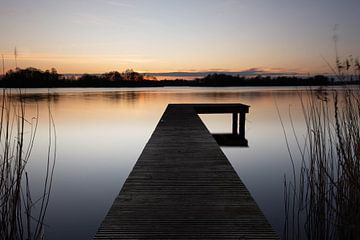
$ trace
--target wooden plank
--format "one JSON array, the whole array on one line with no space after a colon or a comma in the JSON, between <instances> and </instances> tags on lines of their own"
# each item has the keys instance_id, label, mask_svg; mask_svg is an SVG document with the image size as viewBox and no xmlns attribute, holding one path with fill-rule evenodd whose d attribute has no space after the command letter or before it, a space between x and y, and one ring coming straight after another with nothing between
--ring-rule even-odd
<instances>
[{"instance_id":1,"label":"wooden plank","mask_svg":"<svg viewBox=\"0 0 360 240\"><path fill-rule=\"evenodd\" d=\"M169 105L146 146L97 232L95 239L279 239L216 142L198 116L196 109L191 105L185 104L183 105Z\"/></svg>"}]
</instances>

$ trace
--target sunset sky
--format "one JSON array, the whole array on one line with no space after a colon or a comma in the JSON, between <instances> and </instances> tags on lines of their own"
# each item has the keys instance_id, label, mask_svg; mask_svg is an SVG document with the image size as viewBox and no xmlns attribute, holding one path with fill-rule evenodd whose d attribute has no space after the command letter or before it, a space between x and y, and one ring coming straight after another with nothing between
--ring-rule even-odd
<instances>
[{"instance_id":1,"label":"sunset sky","mask_svg":"<svg viewBox=\"0 0 360 240\"><path fill-rule=\"evenodd\" d=\"M6 69L14 68L14 47L18 50L18 65L22 68L31 66L43 69L54 67L61 73L99 73L112 70L122 71L128 68L143 72L200 71L242 71L250 69L260 69L279 72L320 73L330 72L322 57L334 63L334 32L338 35L339 54L344 57L349 55L360 56L360 0L303 0L299 1L279 0L64 0L0 0L0 53L4 55Z\"/></svg>"}]
</instances>

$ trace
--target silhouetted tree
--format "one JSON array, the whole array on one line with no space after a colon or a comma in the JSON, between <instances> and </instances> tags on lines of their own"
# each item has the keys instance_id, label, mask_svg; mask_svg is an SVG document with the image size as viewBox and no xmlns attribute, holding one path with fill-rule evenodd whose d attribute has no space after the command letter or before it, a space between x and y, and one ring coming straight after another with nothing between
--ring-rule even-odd
<instances>
[{"instance_id":1,"label":"silhouetted tree","mask_svg":"<svg viewBox=\"0 0 360 240\"><path fill-rule=\"evenodd\" d=\"M132 69L128 69L123 73L123 77L125 80L132 81L142 81L144 80L143 75L137 72L136 72Z\"/></svg>"},{"instance_id":2,"label":"silhouetted tree","mask_svg":"<svg viewBox=\"0 0 360 240\"><path fill-rule=\"evenodd\" d=\"M119 81L123 80L123 78L119 72L117 71L111 71L113 72L106 73L102 75L103 78L109 81Z\"/></svg>"},{"instance_id":3,"label":"silhouetted tree","mask_svg":"<svg viewBox=\"0 0 360 240\"><path fill-rule=\"evenodd\" d=\"M329 80L328 77L327 77L323 75L317 75L313 77L314 84L315 83L320 85L324 84L327 84Z\"/></svg>"},{"instance_id":4,"label":"silhouetted tree","mask_svg":"<svg viewBox=\"0 0 360 240\"><path fill-rule=\"evenodd\" d=\"M2 81L5 85L17 87L37 87L46 86L54 84L57 80L59 80L61 76L57 72L55 68L51 69L51 71L47 70L45 72L39 69L34 68L32 67L28 67L30 68L22 69L18 68L15 70L9 70L3 78Z\"/></svg>"},{"instance_id":5,"label":"silhouetted tree","mask_svg":"<svg viewBox=\"0 0 360 240\"><path fill-rule=\"evenodd\" d=\"M83 74L78 80L79 82L90 83L97 83L102 79L98 76L89 74Z\"/></svg>"}]
</instances>

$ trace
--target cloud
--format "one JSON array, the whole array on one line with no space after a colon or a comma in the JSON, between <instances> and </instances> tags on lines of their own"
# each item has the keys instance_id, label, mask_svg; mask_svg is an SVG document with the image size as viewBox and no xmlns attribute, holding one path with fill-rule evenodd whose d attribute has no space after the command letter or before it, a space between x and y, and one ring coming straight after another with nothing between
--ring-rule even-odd
<instances>
[{"instance_id":1,"label":"cloud","mask_svg":"<svg viewBox=\"0 0 360 240\"><path fill-rule=\"evenodd\" d=\"M106 2L105 0L105 4L107 4L113 6L124 8L132 8L136 7L134 5L129 3L130 2L119 1L111 0L107 0ZM103 1L101 1L102 2L103 4Z\"/></svg>"},{"instance_id":2,"label":"cloud","mask_svg":"<svg viewBox=\"0 0 360 240\"><path fill-rule=\"evenodd\" d=\"M238 72L236 72L234 73L238 75L251 76L261 75L272 76L291 75L299 75L299 72L286 69L278 68L252 68Z\"/></svg>"},{"instance_id":3,"label":"cloud","mask_svg":"<svg viewBox=\"0 0 360 240\"><path fill-rule=\"evenodd\" d=\"M181 77L203 77L208 75L217 73L218 74L227 74L235 76L244 76L248 77L261 75L264 76L290 76L303 74L301 72L278 68L251 68L246 70L238 71L232 71L224 69L211 69L207 71L184 71L172 72L152 73L148 73L150 74L158 76Z\"/></svg>"},{"instance_id":4,"label":"cloud","mask_svg":"<svg viewBox=\"0 0 360 240\"><path fill-rule=\"evenodd\" d=\"M73 22L77 24L84 25L89 25L94 26L92 25L103 26L107 26L115 23L109 18L102 16L93 14L83 13L78 13L73 15Z\"/></svg>"},{"instance_id":5,"label":"cloud","mask_svg":"<svg viewBox=\"0 0 360 240\"><path fill-rule=\"evenodd\" d=\"M149 63L158 61L152 58L145 57L140 55L128 55L106 54L84 54L80 55L70 54L52 54L40 53L22 52L18 57L19 61L40 62L51 62L74 63L90 63L94 62L96 63L100 61L105 63L121 63L119 64L126 63ZM11 60L11 55L4 56L10 60Z\"/></svg>"},{"instance_id":6,"label":"cloud","mask_svg":"<svg viewBox=\"0 0 360 240\"><path fill-rule=\"evenodd\" d=\"M219 68L212 68L207 71L214 72L229 72L230 70L229 69Z\"/></svg>"}]
</instances>

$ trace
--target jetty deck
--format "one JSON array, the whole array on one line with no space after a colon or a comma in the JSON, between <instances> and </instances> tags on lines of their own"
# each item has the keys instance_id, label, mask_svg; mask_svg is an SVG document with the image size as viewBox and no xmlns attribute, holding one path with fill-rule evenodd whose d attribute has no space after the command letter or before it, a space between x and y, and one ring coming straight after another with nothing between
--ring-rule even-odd
<instances>
[{"instance_id":1,"label":"jetty deck","mask_svg":"<svg viewBox=\"0 0 360 240\"><path fill-rule=\"evenodd\" d=\"M197 113L225 113L240 114L240 122L245 120L245 115L248 111L248 106L239 104L170 104L167 108L134 167L98 230L94 239L279 239L233 168L216 141L200 119ZM243 126L236 126L238 118L234 116L233 133L241 135L245 133Z\"/></svg>"}]
</instances>

